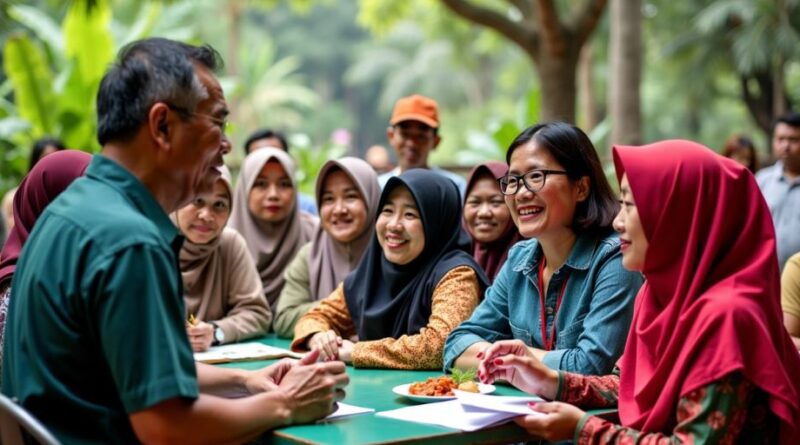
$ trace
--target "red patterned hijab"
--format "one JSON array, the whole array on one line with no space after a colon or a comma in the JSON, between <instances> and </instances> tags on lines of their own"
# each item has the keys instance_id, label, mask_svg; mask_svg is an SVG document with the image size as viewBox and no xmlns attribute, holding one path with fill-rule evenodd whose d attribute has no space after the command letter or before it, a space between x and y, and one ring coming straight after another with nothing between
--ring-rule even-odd
<instances>
[{"instance_id":1,"label":"red patterned hijab","mask_svg":"<svg viewBox=\"0 0 800 445\"><path fill-rule=\"evenodd\" d=\"M465 219L463 226L472 239L472 255L485 272L490 281L493 282L496 276L507 259L508 251L514 244L524 239L510 217L508 223L500 237L492 242L486 243L477 242ZM468 176L465 197L465 205L475 181L484 175L489 175L496 179L508 173L508 165L502 162L494 161L489 161L473 167Z\"/></svg>"},{"instance_id":2,"label":"red patterned hijab","mask_svg":"<svg viewBox=\"0 0 800 445\"><path fill-rule=\"evenodd\" d=\"M641 147L614 146L614 159L618 179L626 173L649 245L643 269L646 280L638 295L631 330L620 365L621 370L619 408L622 424L647 432L670 432L674 427L674 412L680 398L733 372L742 373L749 382L768 394L770 408L782 422L781 441L785 443L797 435L800 422L800 357L783 326L780 304L780 284L774 232L769 210L751 173L744 167L692 141L668 140Z\"/></svg>"},{"instance_id":3,"label":"red patterned hijab","mask_svg":"<svg viewBox=\"0 0 800 445\"><path fill-rule=\"evenodd\" d=\"M76 150L64 150L53 153L42 158L26 176L21 183L15 195L13 203L14 225L0 254L0 286L5 287L13 276L18 258L25 242L33 229L35 223L47 206L76 179L83 175L92 158L90 154Z\"/></svg>"}]
</instances>

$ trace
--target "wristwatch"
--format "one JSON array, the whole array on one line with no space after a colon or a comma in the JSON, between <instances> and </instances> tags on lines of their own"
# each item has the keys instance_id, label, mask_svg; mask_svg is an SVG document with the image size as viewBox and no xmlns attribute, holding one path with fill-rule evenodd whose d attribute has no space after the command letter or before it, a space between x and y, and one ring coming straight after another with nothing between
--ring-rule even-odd
<instances>
[{"instance_id":1,"label":"wristwatch","mask_svg":"<svg viewBox=\"0 0 800 445\"><path fill-rule=\"evenodd\" d=\"M211 345L216 346L223 343L225 338L224 331L214 322L210 322L210 324L214 327L213 338Z\"/></svg>"}]
</instances>

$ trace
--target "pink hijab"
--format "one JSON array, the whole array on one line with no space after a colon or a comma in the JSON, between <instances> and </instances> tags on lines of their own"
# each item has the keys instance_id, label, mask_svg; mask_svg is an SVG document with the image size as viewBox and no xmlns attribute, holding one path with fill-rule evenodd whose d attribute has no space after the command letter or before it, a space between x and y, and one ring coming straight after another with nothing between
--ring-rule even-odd
<instances>
[{"instance_id":1,"label":"pink hijab","mask_svg":"<svg viewBox=\"0 0 800 445\"><path fill-rule=\"evenodd\" d=\"M485 272L492 283L507 258L508 251L513 245L524 238L519 232L513 221L510 217L508 223L500 237L496 240L488 243L478 242L465 220L463 226L473 240L472 255ZM502 162L494 161L489 161L473 167L468 176L465 197L465 205L475 181L483 175L487 174L497 179L505 175L508 171L508 165Z\"/></svg>"},{"instance_id":2,"label":"pink hijab","mask_svg":"<svg viewBox=\"0 0 800 445\"><path fill-rule=\"evenodd\" d=\"M90 154L76 150L62 150L43 157L25 177L18 188L13 201L14 225L0 254L0 289L9 285L15 271L17 261L25 242L33 229L35 223L47 206L71 184L74 180L83 175L92 159Z\"/></svg>"},{"instance_id":3,"label":"pink hijab","mask_svg":"<svg viewBox=\"0 0 800 445\"><path fill-rule=\"evenodd\" d=\"M621 370L619 408L622 424L647 432L667 432L674 428L674 413L680 397L736 371L769 396L769 407L782 422L781 443L787 443L797 435L800 422L800 357L783 326L774 230L768 208L751 173L736 162L718 155L702 145L690 141L668 140L641 147L615 146L613 150L617 176L627 175L649 245L643 270L646 280L638 295L631 330L620 365Z\"/></svg>"}]
</instances>

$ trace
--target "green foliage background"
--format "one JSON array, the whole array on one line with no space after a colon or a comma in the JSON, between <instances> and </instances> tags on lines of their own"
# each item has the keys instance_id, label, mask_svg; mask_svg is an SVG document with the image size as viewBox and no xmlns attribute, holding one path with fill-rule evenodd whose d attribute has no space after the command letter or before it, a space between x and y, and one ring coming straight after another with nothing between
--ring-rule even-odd
<instances>
[{"instance_id":1,"label":"green foliage background","mask_svg":"<svg viewBox=\"0 0 800 445\"><path fill-rule=\"evenodd\" d=\"M101 76L120 47L133 40L148 36L162 36L194 43L210 42L228 63L221 80L232 110L234 152L226 160L235 170L244 155L241 145L249 133L262 126L287 131L301 169L300 188L310 193L320 164L345 153L362 154L371 144L386 144L385 131L392 105L399 97L417 92L435 97L440 102L443 142L432 155L432 164L467 167L483 159L502 159L506 147L518 132L539 119L541 98L532 64L521 51L497 34L458 18L437 0L203 0L163 1L135 0L7 0L0 5L0 43L3 49L0 76L0 193L18 183L25 171L32 142L43 135L58 135L71 147L96 152L94 98ZM767 137L754 122L741 98L741 78L750 74L779 67L783 73L788 98L800 105L800 0L703 0L695 2L644 1L642 5L643 43L645 51L642 86L643 134L646 141L668 138L690 138L718 149L731 133L754 135L764 157L768 151ZM602 119L607 99L608 67L608 12L592 40L591 84L599 103L601 123L587 130L601 152L606 152L609 121ZM508 1L472 0L507 14L514 14ZM353 137L349 143L331 139L337 129L346 129ZM588 112L579 108L578 125L585 126ZM571 1L557 0L560 10L571 8ZM775 9L781 3L789 15Z\"/></svg>"}]
</instances>

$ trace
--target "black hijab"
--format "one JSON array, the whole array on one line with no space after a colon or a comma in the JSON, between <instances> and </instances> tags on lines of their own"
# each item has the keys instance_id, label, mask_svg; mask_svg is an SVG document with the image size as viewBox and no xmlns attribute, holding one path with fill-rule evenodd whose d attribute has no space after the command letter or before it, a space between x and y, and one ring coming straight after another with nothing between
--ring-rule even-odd
<instances>
[{"instance_id":1,"label":"black hijab","mask_svg":"<svg viewBox=\"0 0 800 445\"><path fill-rule=\"evenodd\" d=\"M481 268L470 254L470 237L461 229L462 207L460 193L454 182L432 171L425 169L414 169L389 179L382 192L378 207L380 213L393 189L399 186L406 186L416 202L425 234L425 245L419 256L406 265L398 265L390 262L385 258L376 233L357 267L344 281L344 292L347 305L360 340L370 340L416 334L427 324L431 314L432 293L441 279L454 268L464 265L471 267L477 275L482 294L489 282Z\"/></svg>"}]
</instances>

